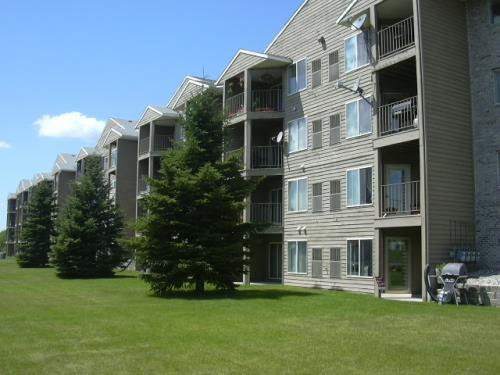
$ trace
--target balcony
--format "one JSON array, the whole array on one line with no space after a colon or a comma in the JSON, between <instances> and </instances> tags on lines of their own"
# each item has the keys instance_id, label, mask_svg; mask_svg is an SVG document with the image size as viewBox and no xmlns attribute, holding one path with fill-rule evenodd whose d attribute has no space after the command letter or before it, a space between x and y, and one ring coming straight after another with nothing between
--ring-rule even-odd
<instances>
[{"instance_id":1,"label":"balcony","mask_svg":"<svg viewBox=\"0 0 500 375\"><path fill-rule=\"evenodd\" d=\"M244 152L243 148L239 148L237 149L236 149L225 152L224 156L225 160L231 159L232 158L236 158L242 167L244 164Z\"/></svg>"},{"instance_id":2,"label":"balcony","mask_svg":"<svg viewBox=\"0 0 500 375\"><path fill-rule=\"evenodd\" d=\"M283 156L283 149L282 145L277 145L273 146L256 146L252 148L251 168L255 169L278 168L282 168Z\"/></svg>"},{"instance_id":3,"label":"balcony","mask_svg":"<svg viewBox=\"0 0 500 375\"><path fill-rule=\"evenodd\" d=\"M140 176L138 180L138 193L141 194L147 193L149 190L149 186L147 185L146 178L148 176L142 175L144 176Z\"/></svg>"},{"instance_id":4,"label":"balcony","mask_svg":"<svg viewBox=\"0 0 500 375\"><path fill-rule=\"evenodd\" d=\"M139 155L141 156L149 153L149 151L150 137L143 137L145 138L141 138L139 142Z\"/></svg>"},{"instance_id":5,"label":"balcony","mask_svg":"<svg viewBox=\"0 0 500 375\"><path fill-rule=\"evenodd\" d=\"M117 162L117 148L113 148L111 151L110 156L109 163L110 161L110 168L116 168Z\"/></svg>"},{"instance_id":6,"label":"balcony","mask_svg":"<svg viewBox=\"0 0 500 375\"><path fill-rule=\"evenodd\" d=\"M378 33L378 48L379 58L382 59L390 56L408 48L415 44L414 25L414 17L412 16L389 26L383 27Z\"/></svg>"},{"instance_id":7,"label":"balcony","mask_svg":"<svg viewBox=\"0 0 500 375\"><path fill-rule=\"evenodd\" d=\"M408 130L417 128L418 126L417 97L416 96L380 106L378 112L379 136L384 136L397 133Z\"/></svg>"},{"instance_id":8,"label":"balcony","mask_svg":"<svg viewBox=\"0 0 500 375\"><path fill-rule=\"evenodd\" d=\"M251 111L254 112L283 112L283 94L281 88L276 88L274 89L256 90L252 90Z\"/></svg>"},{"instance_id":9,"label":"balcony","mask_svg":"<svg viewBox=\"0 0 500 375\"><path fill-rule=\"evenodd\" d=\"M234 117L240 114L244 113L244 93L240 93L240 94L235 95L228 98L225 103L225 110L228 117Z\"/></svg>"},{"instance_id":10,"label":"balcony","mask_svg":"<svg viewBox=\"0 0 500 375\"><path fill-rule=\"evenodd\" d=\"M412 182L386 185L382 185L380 190L381 194L381 213L383 217L394 216L415 215L420 214L420 181L414 181Z\"/></svg>"},{"instance_id":11,"label":"balcony","mask_svg":"<svg viewBox=\"0 0 500 375\"><path fill-rule=\"evenodd\" d=\"M174 137L170 135L165 135L157 134L156 136L155 134L154 145L154 151L156 152L160 152L169 150L173 148L174 144Z\"/></svg>"},{"instance_id":12,"label":"balcony","mask_svg":"<svg viewBox=\"0 0 500 375\"><path fill-rule=\"evenodd\" d=\"M252 223L257 224L266 224L276 226L283 226L283 222L282 203L252 203L251 206L250 219Z\"/></svg>"}]
</instances>

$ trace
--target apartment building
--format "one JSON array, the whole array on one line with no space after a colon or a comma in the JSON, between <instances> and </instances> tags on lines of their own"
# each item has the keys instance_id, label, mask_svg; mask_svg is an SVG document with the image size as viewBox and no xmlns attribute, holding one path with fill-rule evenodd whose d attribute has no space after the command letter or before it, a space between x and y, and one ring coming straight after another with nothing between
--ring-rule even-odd
<instances>
[{"instance_id":1,"label":"apartment building","mask_svg":"<svg viewBox=\"0 0 500 375\"><path fill-rule=\"evenodd\" d=\"M191 76L187 76L177 90L169 102L166 107L149 105L145 110L135 126L138 132L137 165L137 187L136 194L137 200L136 215L137 219L145 214L141 204L142 199L149 189L146 178L157 178L160 167L161 156L173 148L175 143L183 139L183 131L179 120L189 100L204 90L214 86L214 82L210 80Z\"/></svg>"},{"instance_id":2,"label":"apartment building","mask_svg":"<svg viewBox=\"0 0 500 375\"><path fill-rule=\"evenodd\" d=\"M53 168L52 173L54 180L54 194L59 213L61 211L71 193L72 186L75 180L76 174L76 159L77 155L65 153L60 153L56 159Z\"/></svg>"},{"instance_id":3,"label":"apartment building","mask_svg":"<svg viewBox=\"0 0 500 375\"><path fill-rule=\"evenodd\" d=\"M28 179L24 179L19 182L18 187L16 191L16 198L15 233L15 237L14 256L17 252L17 247L21 240L21 234L23 223L25 222L27 205L28 205L30 196L30 189L32 185L32 181Z\"/></svg>"},{"instance_id":4,"label":"apartment building","mask_svg":"<svg viewBox=\"0 0 500 375\"><path fill-rule=\"evenodd\" d=\"M89 159L98 159L100 162L101 156L100 150L92 147L82 147L76 157L76 171L75 178L78 179L84 176L86 172L86 164Z\"/></svg>"},{"instance_id":5,"label":"apartment building","mask_svg":"<svg viewBox=\"0 0 500 375\"><path fill-rule=\"evenodd\" d=\"M481 255L483 264L488 267L500 269L500 1L496 0L467 1L468 27L472 108L472 116L474 147L476 202L476 222L477 248Z\"/></svg>"},{"instance_id":6,"label":"apartment building","mask_svg":"<svg viewBox=\"0 0 500 375\"><path fill-rule=\"evenodd\" d=\"M128 236L133 234L132 225L135 221L136 211L137 155L138 139L138 133L135 121L111 118L108 121L97 144L96 148L100 150L105 180L109 183L111 189L110 193L112 198L123 214Z\"/></svg>"},{"instance_id":7,"label":"apartment building","mask_svg":"<svg viewBox=\"0 0 500 375\"><path fill-rule=\"evenodd\" d=\"M270 223L274 232L264 234L261 248L255 250L250 275L252 281L282 279L284 284L374 293L377 288L374 277L382 276L388 291L422 296L422 269L425 264L447 261L453 240L450 236L451 227L457 223L470 226L474 221L474 193L466 9L464 3L454 0L431 1L415 0L353 1L307 0L297 11L264 52L239 51L219 79L224 88L224 105L232 132L232 151L243 149L245 175L265 176L263 184L250 198L245 220Z\"/></svg>"},{"instance_id":8,"label":"apartment building","mask_svg":"<svg viewBox=\"0 0 500 375\"><path fill-rule=\"evenodd\" d=\"M17 203L17 195L13 193L8 195L7 202L7 209L6 232L6 251L8 256L12 256L15 254L16 238L16 225Z\"/></svg>"}]
</instances>

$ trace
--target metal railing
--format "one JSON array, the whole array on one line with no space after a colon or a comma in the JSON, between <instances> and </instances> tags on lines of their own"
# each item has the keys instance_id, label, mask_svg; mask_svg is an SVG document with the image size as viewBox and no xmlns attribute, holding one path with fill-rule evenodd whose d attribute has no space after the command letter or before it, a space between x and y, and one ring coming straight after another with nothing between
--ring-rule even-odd
<instances>
[{"instance_id":1,"label":"metal railing","mask_svg":"<svg viewBox=\"0 0 500 375\"><path fill-rule=\"evenodd\" d=\"M112 168L116 167L117 163L117 149L115 148L111 150L110 157L109 162L110 160L110 168Z\"/></svg>"},{"instance_id":2,"label":"metal railing","mask_svg":"<svg viewBox=\"0 0 500 375\"><path fill-rule=\"evenodd\" d=\"M225 105L225 109L227 116L232 117L244 112L244 93L240 93L240 94L235 95L226 99Z\"/></svg>"},{"instance_id":3,"label":"metal railing","mask_svg":"<svg viewBox=\"0 0 500 375\"><path fill-rule=\"evenodd\" d=\"M268 224L280 226L284 223L283 222L282 203L252 203L251 206L250 219L252 223L259 224Z\"/></svg>"},{"instance_id":4,"label":"metal railing","mask_svg":"<svg viewBox=\"0 0 500 375\"><path fill-rule=\"evenodd\" d=\"M244 152L243 148L239 148L239 149L232 150L225 152L224 159L227 160L231 158L236 158L239 162L242 167L244 163Z\"/></svg>"},{"instance_id":5,"label":"metal railing","mask_svg":"<svg viewBox=\"0 0 500 375\"><path fill-rule=\"evenodd\" d=\"M417 128L418 126L418 112L417 97L415 96L400 101L380 106L378 112L379 134L382 136L399 132L410 129Z\"/></svg>"},{"instance_id":6,"label":"metal railing","mask_svg":"<svg viewBox=\"0 0 500 375\"><path fill-rule=\"evenodd\" d=\"M251 108L252 112L283 112L283 96L281 87L275 89L252 90L252 104Z\"/></svg>"},{"instance_id":7,"label":"metal railing","mask_svg":"<svg viewBox=\"0 0 500 375\"><path fill-rule=\"evenodd\" d=\"M154 144L154 150L157 151L164 151L172 149L174 145L174 138L170 135L155 135Z\"/></svg>"},{"instance_id":8,"label":"metal railing","mask_svg":"<svg viewBox=\"0 0 500 375\"><path fill-rule=\"evenodd\" d=\"M381 202L382 214L383 216L396 215L412 215L420 213L420 181L385 185L381 185Z\"/></svg>"},{"instance_id":9,"label":"metal railing","mask_svg":"<svg viewBox=\"0 0 500 375\"><path fill-rule=\"evenodd\" d=\"M251 168L255 169L268 168L282 168L283 156L283 149L282 145L277 145L273 146L256 146L252 147Z\"/></svg>"},{"instance_id":10,"label":"metal railing","mask_svg":"<svg viewBox=\"0 0 500 375\"><path fill-rule=\"evenodd\" d=\"M143 155L149 153L149 151L150 137L145 137L139 140L139 155Z\"/></svg>"},{"instance_id":11,"label":"metal railing","mask_svg":"<svg viewBox=\"0 0 500 375\"><path fill-rule=\"evenodd\" d=\"M148 176L140 176L138 180L138 193L147 193L149 190L149 186L147 185L146 178L144 178Z\"/></svg>"},{"instance_id":12,"label":"metal railing","mask_svg":"<svg viewBox=\"0 0 500 375\"><path fill-rule=\"evenodd\" d=\"M391 55L408 47L415 44L414 25L413 27L414 17L410 17L378 31L378 41L379 57L382 58Z\"/></svg>"}]
</instances>

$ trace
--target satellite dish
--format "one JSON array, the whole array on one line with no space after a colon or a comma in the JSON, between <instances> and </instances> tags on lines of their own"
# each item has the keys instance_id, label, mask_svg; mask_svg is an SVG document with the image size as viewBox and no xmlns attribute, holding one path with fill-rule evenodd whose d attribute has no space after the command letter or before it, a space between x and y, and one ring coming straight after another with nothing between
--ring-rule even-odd
<instances>
[{"instance_id":1,"label":"satellite dish","mask_svg":"<svg viewBox=\"0 0 500 375\"><path fill-rule=\"evenodd\" d=\"M281 142L283 139L283 133L282 131L277 135L276 140L277 143L281 143Z\"/></svg>"},{"instance_id":2,"label":"satellite dish","mask_svg":"<svg viewBox=\"0 0 500 375\"><path fill-rule=\"evenodd\" d=\"M352 88L352 91L357 93L359 91L360 87L360 79L358 78L355 82Z\"/></svg>"},{"instance_id":3,"label":"satellite dish","mask_svg":"<svg viewBox=\"0 0 500 375\"><path fill-rule=\"evenodd\" d=\"M361 30L366 20L368 15L367 14L363 14L352 22L351 24L352 28L357 30Z\"/></svg>"}]
</instances>

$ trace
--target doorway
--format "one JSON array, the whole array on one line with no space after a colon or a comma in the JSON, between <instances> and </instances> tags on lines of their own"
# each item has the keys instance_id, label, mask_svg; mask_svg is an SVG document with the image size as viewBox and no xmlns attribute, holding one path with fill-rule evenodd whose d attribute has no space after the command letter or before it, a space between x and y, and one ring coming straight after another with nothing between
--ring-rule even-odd
<instances>
[{"instance_id":1,"label":"doorway","mask_svg":"<svg viewBox=\"0 0 500 375\"><path fill-rule=\"evenodd\" d=\"M411 293L411 266L410 268L411 251L410 247L411 241L409 237L387 237L385 243L385 268L386 272L387 288L389 292L407 293Z\"/></svg>"},{"instance_id":2,"label":"doorway","mask_svg":"<svg viewBox=\"0 0 500 375\"><path fill-rule=\"evenodd\" d=\"M282 279L282 270L283 266L282 257L282 243L269 243L268 260L268 276L269 280L273 280L278 281Z\"/></svg>"}]
</instances>

